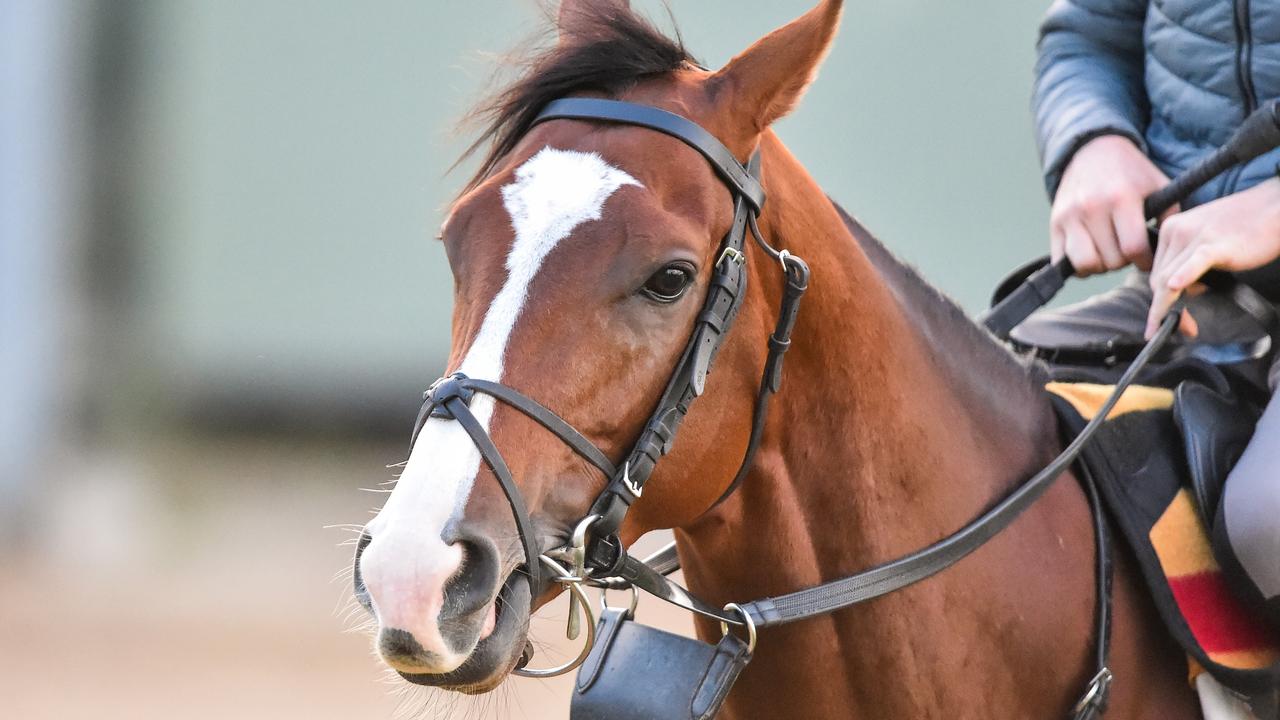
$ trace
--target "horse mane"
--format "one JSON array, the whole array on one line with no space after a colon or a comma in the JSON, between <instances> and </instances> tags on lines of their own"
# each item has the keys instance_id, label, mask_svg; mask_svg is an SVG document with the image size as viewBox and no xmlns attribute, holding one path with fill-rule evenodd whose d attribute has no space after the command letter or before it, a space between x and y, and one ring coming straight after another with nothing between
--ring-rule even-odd
<instances>
[{"instance_id":1,"label":"horse mane","mask_svg":"<svg viewBox=\"0 0 1280 720\"><path fill-rule=\"evenodd\" d=\"M480 102L467 116L467 120L483 125L480 134L462 155L459 163L488 146L478 169L463 192L474 189L518 143L529 130L538 114L549 102L578 92L597 92L615 98L641 80L675 71L695 62L684 46L677 31L675 39L669 38L649 21L625 7L610 3L601 3L579 19L573 37L561 42L509 56L507 61L523 70L517 79Z\"/></svg>"}]
</instances>

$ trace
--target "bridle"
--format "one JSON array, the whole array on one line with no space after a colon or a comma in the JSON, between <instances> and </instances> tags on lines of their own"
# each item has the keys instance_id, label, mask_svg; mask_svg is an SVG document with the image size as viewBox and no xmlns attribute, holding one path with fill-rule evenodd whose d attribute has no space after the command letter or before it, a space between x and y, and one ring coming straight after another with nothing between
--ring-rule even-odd
<instances>
[{"instance_id":1,"label":"bridle","mask_svg":"<svg viewBox=\"0 0 1280 720\"><path fill-rule=\"evenodd\" d=\"M672 449L677 431L695 399L703 393L712 364L738 314L746 295L746 237L749 231L759 247L780 266L785 282L778 322L768 342L768 353L755 404L749 442L742 461L722 500L742 482L759 442L771 396L780 389L784 358L809 279L808 264L791 253L774 249L763 239L757 221L766 197L760 181L760 156L757 151L745 166L716 138L694 122L658 108L614 100L573 98L551 101L532 124L558 119L586 120L644 127L675 137L701 154L733 194L733 222L720 244L706 297L687 343L654 410L620 468L612 463L606 454L553 411L509 386L456 373L436 381L426 393L411 436L414 441L429 418L457 420L470 437L500 484L512 510L525 555L529 582L536 598L541 585L540 550L526 505L499 450L468 406L475 393L483 393L523 413L549 431L607 477L609 482L593 503L577 535L586 543L574 578L618 578L626 568L626 554L618 534L629 508L641 495L659 460ZM699 611L726 622L742 624L741 617L699 604Z\"/></svg>"},{"instance_id":2,"label":"bridle","mask_svg":"<svg viewBox=\"0 0 1280 720\"><path fill-rule=\"evenodd\" d=\"M498 481L511 507L523 547L532 599L540 595L545 564L553 574L551 579L571 590L570 637L576 637L577 607L585 603L580 586L641 590L696 613L744 630L754 643L756 630L832 612L891 593L949 568L1003 530L1072 465L1135 378L1172 335L1185 304L1177 302L1153 338L1128 368L1103 407L1057 458L999 502L955 533L917 552L847 577L781 596L716 609L665 577L680 566L672 546L644 561L627 553L618 534L628 510L642 493L659 460L671 450L681 422L705 386L711 367L746 297L746 234L783 270L784 286L776 327L768 342L767 358L755 402L748 445L735 476L717 504L740 486L761 439L770 399L781 387L783 363L810 275L806 262L787 251L774 249L764 239L756 222L765 201L758 150L744 166L721 142L693 121L653 107L615 100L574 98L553 101L536 118L533 125L555 119L571 119L645 127L674 137L702 154L733 195L734 221L720 244L708 292L690 337L653 412L621 467L556 413L518 391L500 383L453 374L437 381L426 393L415 424L413 441L430 417L459 422ZM610 480L574 531L569 545L544 552L538 545L526 505L498 448L468 406L475 393L482 393L521 412L553 434ZM1106 661L1109 638L1110 559L1105 523L1092 481L1085 477L1097 542L1096 673L1074 713L1077 718L1095 717L1104 708L1111 676ZM516 671L539 678L570 671L585 658L593 637L589 635L587 647L577 660L550 671Z\"/></svg>"}]
</instances>

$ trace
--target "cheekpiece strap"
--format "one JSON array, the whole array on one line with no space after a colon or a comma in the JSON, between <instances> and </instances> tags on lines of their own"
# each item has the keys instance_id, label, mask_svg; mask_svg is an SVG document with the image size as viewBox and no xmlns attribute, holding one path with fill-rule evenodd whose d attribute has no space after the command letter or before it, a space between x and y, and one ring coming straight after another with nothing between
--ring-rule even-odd
<instances>
[{"instance_id":1,"label":"cheekpiece strap","mask_svg":"<svg viewBox=\"0 0 1280 720\"><path fill-rule=\"evenodd\" d=\"M736 195L734 221L721 244L713 270L707 297L696 321L691 339L680 359L655 410L625 462L593 505L591 513L601 517L593 529L598 535L609 536L616 533L632 503L639 498L659 459L672 451L676 434L694 399L703 393L713 363L745 299L747 286L744 247L748 223L756 211L745 195ZM754 177L759 173L760 159L758 154L752 157L748 172Z\"/></svg>"}]
</instances>

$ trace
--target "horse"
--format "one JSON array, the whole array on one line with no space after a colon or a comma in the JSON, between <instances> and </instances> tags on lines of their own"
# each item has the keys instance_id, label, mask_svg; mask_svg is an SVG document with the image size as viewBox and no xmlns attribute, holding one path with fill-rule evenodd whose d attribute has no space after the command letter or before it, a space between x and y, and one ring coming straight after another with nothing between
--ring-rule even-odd
<instances>
[{"instance_id":1,"label":"horse","mask_svg":"<svg viewBox=\"0 0 1280 720\"><path fill-rule=\"evenodd\" d=\"M768 200L758 221L763 236L807 260L814 271L779 393L740 484L734 474L748 447L754 398L781 291L775 262L753 246L746 251L746 300L678 440L635 502L619 532L627 545L651 530L671 528L690 589L716 604L791 593L909 553L960 528L1063 449L1042 368L994 340L832 202L770 127L797 106L836 37L844 3L827 0L752 45L719 70L709 71L620 0L563 0L557 20L558 41L530 62L529 72L486 105L488 153L450 211L440 234L456 281L449 369L513 387L556 412L617 463L635 442L689 336L734 211L726 186L689 145L645 128L560 119L534 124L543 106L562 97L612 98L652 106L692 119L744 162L758 151ZM945 573L872 602L760 633L754 658L726 699L723 718L1044 718L1065 716L1090 678L1095 548L1086 496L1070 471L1008 529ZM426 416L395 490L361 537L356 558L356 593L378 624L374 645L383 662L411 682L472 694L493 691L521 664L531 611L558 596L555 584L522 582L532 563L495 474L458 423ZM603 485L599 471L519 411L478 393L470 410L505 456L541 548L563 546ZM1183 654L1167 636L1130 563L1121 555L1114 590L1112 717L1178 719L1199 717ZM695 632L710 643L721 637L718 623L698 617Z\"/></svg>"}]
</instances>

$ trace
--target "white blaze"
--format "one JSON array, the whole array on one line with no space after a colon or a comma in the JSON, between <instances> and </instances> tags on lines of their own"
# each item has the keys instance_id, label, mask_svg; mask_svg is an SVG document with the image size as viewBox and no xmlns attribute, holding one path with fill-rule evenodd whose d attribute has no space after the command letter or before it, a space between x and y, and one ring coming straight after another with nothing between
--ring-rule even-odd
<instances>
[{"instance_id":1,"label":"white blaze","mask_svg":"<svg viewBox=\"0 0 1280 720\"><path fill-rule=\"evenodd\" d=\"M447 545L441 538L448 525L460 518L483 458L458 422L430 418L420 434L401 477L381 512L368 526L374 541L361 559L361 572L369 587L382 626L409 630L427 650L448 654L436 627L444 585L461 563L461 548ZM598 154L548 148L541 150L515 171L515 181L501 189L503 204L510 216L515 237L506 260L507 278L486 312L485 320L458 370L472 378L501 381L507 344L526 303L529 286L552 249L582 223L600 219L605 201L623 185L642 186L628 174L606 163ZM494 400L477 393L470 408L486 431L493 415Z\"/></svg>"}]
</instances>

